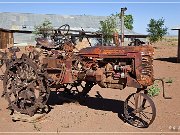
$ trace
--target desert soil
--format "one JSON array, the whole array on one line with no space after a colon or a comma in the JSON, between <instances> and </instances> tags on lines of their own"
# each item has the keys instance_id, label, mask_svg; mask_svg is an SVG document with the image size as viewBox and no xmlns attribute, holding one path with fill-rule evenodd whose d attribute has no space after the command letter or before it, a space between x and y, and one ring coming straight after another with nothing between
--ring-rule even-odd
<instances>
[{"instance_id":1,"label":"desert soil","mask_svg":"<svg viewBox=\"0 0 180 135\"><path fill-rule=\"evenodd\" d=\"M161 91L159 95L153 98L153 100L156 106L157 114L155 121L148 128L142 129L134 127L126 123L122 120L121 115L123 111L123 104L128 95L136 90L128 87L123 90L111 89L103 89L98 86L94 86L89 95L84 105L80 105L79 103L68 103L60 104L56 103L52 105L52 110L42 118L39 122L33 123L23 122L21 121L13 122L10 113L7 109L7 102L4 98L0 98L0 134L6 133L7 134L17 134L21 133L24 134L28 132L31 134L37 133L38 132L42 134L49 133L59 133L68 134L72 133L81 134L89 133L94 134L110 134L114 133L119 134L123 134L127 133L132 134L136 133L138 134L143 133L150 134L152 133L157 134L180 133L180 64L176 63L177 49L177 43L167 45L167 42L160 42L153 45L155 49L154 62L154 72L155 78L162 78L167 82L170 78L172 81L172 83L165 83L166 96L172 96L172 99L164 99L162 95L162 87L160 84ZM1 81L0 84L0 96L2 93L3 89ZM103 98L97 98L97 93L98 91Z\"/></svg>"}]
</instances>

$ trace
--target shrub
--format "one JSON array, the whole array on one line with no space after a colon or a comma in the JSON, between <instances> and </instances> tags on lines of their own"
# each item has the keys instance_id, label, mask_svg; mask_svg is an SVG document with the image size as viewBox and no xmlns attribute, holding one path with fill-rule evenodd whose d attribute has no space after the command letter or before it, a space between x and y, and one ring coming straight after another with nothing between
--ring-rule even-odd
<instances>
[{"instance_id":1,"label":"shrub","mask_svg":"<svg viewBox=\"0 0 180 135\"><path fill-rule=\"evenodd\" d=\"M52 34L53 27L51 22L49 20L45 19L44 22L43 22L39 25L34 27L34 31L33 34L37 35L35 36L46 38Z\"/></svg>"},{"instance_id":2,"label":"shrub","mask_svg":"<svg viewBox=\"0 0 180 135\"><path fill-rule=\"evenodd\" d=\"M160 89L157 84L155 84L151 86L148 91L148 95L152 97L159 95L160 91Z\"/></svg>"},{"instance_id":3,"label":"shrub","mask_svg":"<svg viewBox=\"0 0 180 135\"><path fill-rule=\"evenodd\" d=\"M148 25L147 31L149 36L150 43L154 43L160 40L162 40L163 36L167 34L167 32L168 28L166 27L164 27L164 20L163 18L158 20L152 19L151 19Z\"/></svg>"},{"instance_id":4,"label":"shrub","mask_svg":"<svg viewBox=\"0 0 180 135\"><path fill-rule=\"evenodd\" d=\"M167 83L173 83L173 80L170 78L169 78L164 82Z\"/></svg>"}]
</instances>

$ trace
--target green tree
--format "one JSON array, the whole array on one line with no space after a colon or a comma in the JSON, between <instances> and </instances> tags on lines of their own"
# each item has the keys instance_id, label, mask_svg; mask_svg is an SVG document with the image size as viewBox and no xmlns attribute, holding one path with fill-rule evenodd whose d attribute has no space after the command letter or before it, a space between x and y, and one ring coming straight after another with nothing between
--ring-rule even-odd
<instances>
[{"instance_id":1,"label":"green tree","mask_svg":"<svg viewBox=\"0 0 180 135\"><path fill-rule=\"evenodd\" d=\"M113 33L117 31L116 16L112 15L110 16L106 19L107 20L101 21L100 22L101 27L100 25L100 31L101 31L103 35L103 39L104 41L102 42L109 43L111 42Z\"/></svg>"},{"instance_id":2,"label":"green tree","mask_svg":"<svg viewBox=\"0 0 180 135\"><path fill-rule=\"evenodd\" d=\"M131 15L125 15L124 18L124 24L127 29L132 30L133 28L133 16Z\"/></svg>"},{"instance_id":3,"label":"green tree","mask_svg":"<svg viewBox=\"0 0 180 135\"><path fill-rule=\"evenodd\" d=\"M46 38L52 34L53 27L51 22L49 20L45 19L40 25L34 27L34 32L33 33L37 36L41 37Z\"/></svg>"},{"instance_id":4,"label":"green tree","mask_svg":"<svg viewBox=\"0 0 180 135\"><path fill-rule=\"evenodd\" d=\"M117 14L117 12L115 15L113 14L106 19L107 20L101 21L100 22L100 33L101 31L104 37L104 41L105 43L109 43L111 42L113 33L117 32L119 28L118 27L117 23L118 21L116 20L121 20L121 14ZM124 18L124 24L126 28L132 30L133 28L133 16L131 15L125 15Z\"/></svg>"},{"instance_id":5,"label":"green tree","mask_svg":"<svg viewBox=\"0 0 180 135\"><path fill-rule=\"evenodd\" d=\"M151 19L149 24L148 25L147 31L149 36L150 43L153 43L158 41L162 39L163 36L167 34L167 32L168 28L164 26L164 21L165 21L162 17L161 19L155 20L156 19Z\"/></svg>"},{"instance_id":6,"label":"green tree","mask_svg":"<svg viewBox=\"0 0 180 135\"><path fill-rule=\"evenodd\" d=\"M133 16L131 15L124 15L124 25L127 29L132 30L133 28L133 21L134 23ZM121 21L121 14L116 14L117 18L118 16Z\"/></svg>"}]
</instances>

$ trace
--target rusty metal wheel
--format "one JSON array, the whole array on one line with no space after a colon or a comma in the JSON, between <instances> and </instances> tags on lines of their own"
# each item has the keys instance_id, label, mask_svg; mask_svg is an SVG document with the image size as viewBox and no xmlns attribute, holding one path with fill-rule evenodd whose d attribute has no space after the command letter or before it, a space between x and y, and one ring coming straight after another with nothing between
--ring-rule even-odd
<instances>
[{"instance_id":1,"label":"rusty metal wheel","mask_svg":"<svg viewBox=\"0 0 180 135\"><path fill-rule=\"evenodd\" d=\"M156 116L156 109L154 103L150 97L146 94L140 93L134 93L130 95L129 95L125 101L124 106L124 112L125 118L129 124L130 124L136 127L141 128L147 128L154 120Z\"/></svg>"},{"instance_id":2,"label":"rusty metal wheel","mask_svg":"<svg viewBox=\"0 0 180 135\"><path fill-rule=\"evenodd\" d=\"M3 83L4 91L3 93L9 104L9 109L14 110L18 112L32 116L38 111L43 109L44 108L49 96L50 92L50 90L47 84L48 84L47 80L46 75L45 73L41 72L43 70L38 69L37 65L30 59L26 56L24 55L21 59L17 59L7 65L7 69L6 69L4 78Z\"/></svg>"}]
</instances>

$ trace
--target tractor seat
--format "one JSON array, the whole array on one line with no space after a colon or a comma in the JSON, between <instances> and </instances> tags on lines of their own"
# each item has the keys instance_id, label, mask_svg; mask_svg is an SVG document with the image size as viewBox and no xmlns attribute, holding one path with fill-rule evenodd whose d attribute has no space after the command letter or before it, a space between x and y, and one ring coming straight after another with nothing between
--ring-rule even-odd
<instances>
[{"instance_id":1,"label":"tractor seat","mask_svg":"<svg viewBox=\"0 0 180 135\"><path fill-rule=\"evenodd\" d=\"M36 39L37 45L39 45L44 48L53 49L57 48L58 46L57 47L53 40L45 38L38 38Z\"/></svg>"}]
</instances>

